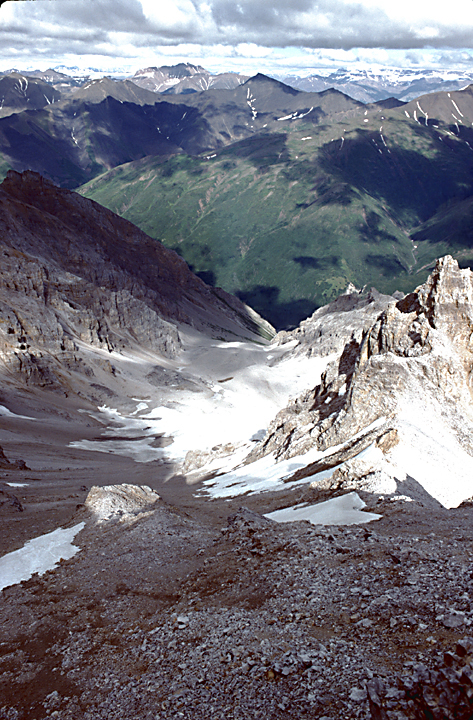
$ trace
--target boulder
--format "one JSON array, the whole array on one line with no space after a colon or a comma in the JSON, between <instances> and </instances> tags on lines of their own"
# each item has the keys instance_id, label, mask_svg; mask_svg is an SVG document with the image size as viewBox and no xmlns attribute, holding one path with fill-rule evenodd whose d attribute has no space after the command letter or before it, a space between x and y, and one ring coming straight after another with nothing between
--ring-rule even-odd
<instances>
[{"instance_id":1,"label":"boulder","mask_svg":"<svg viewBox=\"0 0 473 720\"><path fill-rule=\"evenodd\" d=\"M140 486L129 484L121 484L100 487L94 485L90 490L85 501L86 508L94 515L98 522L117 519L122 520L130 519L150 510L160 499L160 495L146 485Z\"/></svg>"}]
</instances>

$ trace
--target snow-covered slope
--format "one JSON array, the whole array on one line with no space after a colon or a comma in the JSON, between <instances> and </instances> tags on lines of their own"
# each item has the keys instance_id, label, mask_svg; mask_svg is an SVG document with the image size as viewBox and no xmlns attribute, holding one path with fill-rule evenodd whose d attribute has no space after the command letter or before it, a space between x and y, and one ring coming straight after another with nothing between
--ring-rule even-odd
<instances>
[{"instance_id":1,"label":"snow-covered slope","mask_svg":"<svg viewBox=\"0 0 473 720\"><path fill-rule=\"evenodd\" d=\"M420 497L423 492L447 507L454 507L473 494L473 409L469 377L471 362L470 336L473 330L473 279L470 270L459 270L456 261L448 257L441 260L426 284L402 299L371 293L366 296L351 288L333 304L319 310L293 333L281 333L266 347L246 343L202 342L202 337L182 335L183 347L177 358L168 361L170 384L160 391L161 403L151 396L138 404L133 414L124 414L109 406L101 407L101 417L110 427L100 441L78 440L74 446L119 454L131 454L139 462L171 462L199 492L216 498L293 487L307 482L330 493L355 490ZM168 444L152 447L157 435L168 438Z\"/></svg>"},{"instance_id":2,"label":"snow-covered slope","mask_svg":"<svg viewBox=\"0 0 473 720\"><path fill-rule=\"evenodd\" d=\"M290 479L313 476L317 481L317 471L331 467L338 468L331 478L332 487L363 487L392 493L412 478L446 507L456 506L473 494L473 410L470 375L472 362L473 302L473 273L469 270L460 270L456 261L447 256L440 261L427 282L405 298L392 301L363 335L360 343L355 336L346 346L337 360L328 365L320 384L294 401L275 418L267 434L249 458L256 461L269 455L279 461L310 456L310 466Z\"/></svg>"}]
</instances>

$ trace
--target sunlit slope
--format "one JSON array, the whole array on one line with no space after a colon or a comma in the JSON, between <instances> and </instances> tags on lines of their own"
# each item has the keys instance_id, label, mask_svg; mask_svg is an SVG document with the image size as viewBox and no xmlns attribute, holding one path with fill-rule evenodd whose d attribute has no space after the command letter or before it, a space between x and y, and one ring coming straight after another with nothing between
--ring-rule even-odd
<instances>
[{"instance_id":1,"label":"sunlit slope","mask_svg":"<svg viewBox=\"0 0 473 720\"><path fill-rule=\"evenodd\" d=\"M473 152L469 144L471 121L465 111L462 123L420 121L411 109L388 110L372 105L352 116L325 124L281 122L279 132L255 136L199 157L176 156L165 162L151 157L122 166L100 176L81 189L83 193L131 220L151 235L178 251L204 279L238 294L278 327L294 323L341 292L350 280L358 286L375 285L380 291L409 290L423 281L439 250L427 235L411 236L443 208L464 201L472 192ZM441 251L457 254L458 246L451 248L447 237ZM463 265L473 254L463 244L461 249ZM469 99L468 91L454 94L462 97Z\"/></svg>"}]
</instances>

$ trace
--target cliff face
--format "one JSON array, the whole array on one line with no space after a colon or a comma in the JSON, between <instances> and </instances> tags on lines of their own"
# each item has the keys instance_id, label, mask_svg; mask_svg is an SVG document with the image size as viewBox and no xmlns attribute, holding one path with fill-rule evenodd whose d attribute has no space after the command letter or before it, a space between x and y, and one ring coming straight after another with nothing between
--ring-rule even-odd
<instances>
[{"instance_id":1,"label":"cliff face","mask_svg":"<svg viewBox=\"0 0 473 720\"><path fill-rule=\"evenodd\" d=\"M336 359L329 364L319 385L296 399L276 416L263 440L250 456L251 461L272 452L280 460L303 454L314 447L330 456L306 470L306 476L326 467L334 467L358 455L363 449L371 448L370 458L353 470L352 475L366 475L381 470L402 483L408 475L417 478L427 476L432 466L430 493L442 501L449 498L449 477L456 472L459 483L466 483L473 465L473 414L472 391L473 343L473 273L469 270L460 270L456 261L448 256L441 259L426 283L401 300L393 299L367 329L349 334L350 313L337 315L340 338L345 331L346 343Z\"/></svg>"},{"instance_id":2,"label":"cliff face","mask_svg":"<svg viewBox=\"0 0 473 720\"><path fill-rule=\"evenodd\" d=\"M108 210L70 191L58 188L34 172L17 173L12 171L0 186L1 263L0 268L0 357L10 373L18 374L30 383L48 386L61 384L61 368L87 369L80 351L81 343L109 351L141 346L144 350L170 357L175 356L181 345L178 326L183 323L209 335L235 339L258 337L260 332L270 332L265 323L238 300L218 289L211 288L193 274L179 256Z\"/></svg>"}]
</instances>

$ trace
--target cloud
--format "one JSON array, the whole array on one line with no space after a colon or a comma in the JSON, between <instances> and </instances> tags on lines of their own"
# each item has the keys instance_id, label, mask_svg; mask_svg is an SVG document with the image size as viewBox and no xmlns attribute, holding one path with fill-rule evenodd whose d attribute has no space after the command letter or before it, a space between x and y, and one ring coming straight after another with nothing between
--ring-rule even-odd
<instances>
[{"instance_id":1,"label":"cloud","mask_svg":"<svg viewBox=\"0 0 473 720\"><path fill-rule=\"evenodd\" d=\"M236 43L244 33L246 41L266 46L303 46L311 48L322 47L328 48L379 47L403 48L420 47L424 45L462 47L471 42L473 26L473 3L469 0L454 0L446 10L437 4L414 3L404 0L394 3L383 0L292 0L260 0L256 3L252 0L213 0L210 9L217 33Z\"/></svg>"},{"instance_id":2,"label":"cloud","mask_svg":"<svg viewBox=\"0 0 473 720\"><path fill-rule=\"evenodd\" d=\"M409 0L308 0L168 0L164 3L148 0L37 0L33 2L6 2L0 8L0 61L4 66L47 59L50 65L73 58L94 57L103 64L103 58L135 59L140 65L145 57L152 58L166 47L177 52L183 47L201 48L203 55L214 52L211 48L224 48L228 58L267 58L279 48L283 53L286 48L303 48L309 54L320 49L349 52L356 48L362 49L411 50L429 47L442 49L443 53L471 47L473 35L473 0L450 0L449 4L430 3L415 3Z\"/></svg>"}]
</instances>

